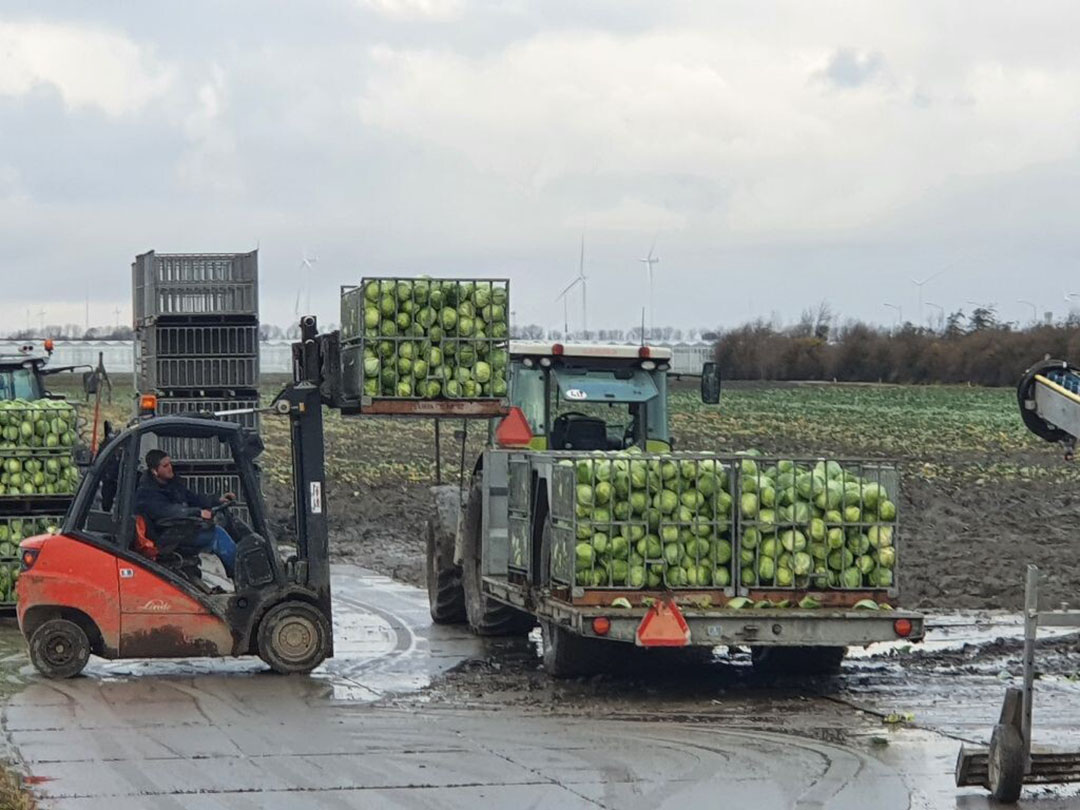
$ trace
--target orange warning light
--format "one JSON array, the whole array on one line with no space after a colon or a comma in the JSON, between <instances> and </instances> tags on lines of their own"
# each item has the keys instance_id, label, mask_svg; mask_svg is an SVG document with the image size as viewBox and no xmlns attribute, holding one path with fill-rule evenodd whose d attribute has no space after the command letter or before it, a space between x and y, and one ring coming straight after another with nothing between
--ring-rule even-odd
<instances>
[{"instance_id":1,"label":"orange warning light","mask_svg":"<svg viewBox=\"0 0 1080 810\"><path fill-rule=\"evenodd\" d=\"M690 629L674 600L662 599L653 604L646 613L636 631L636 642L639 646L676 647L688 646L690 639Z\"/></svg>"}]
</instances>

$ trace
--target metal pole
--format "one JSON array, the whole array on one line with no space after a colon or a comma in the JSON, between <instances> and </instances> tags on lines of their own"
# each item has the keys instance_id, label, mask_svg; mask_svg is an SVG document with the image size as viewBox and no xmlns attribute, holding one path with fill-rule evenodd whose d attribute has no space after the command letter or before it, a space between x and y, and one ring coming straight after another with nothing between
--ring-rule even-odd
<instances>
[{"instance_id":1,"label":"metal pole","mask_svg":"<svg viewBox=\"0 0 1080 810\"><path fill-rule=\"evenodd\" d=\"M1025 628L1023 663L1024 667L1023 678L1023 705L1021 733L1023 745L1024 763L1024 771L1027 775L1031 770L1031 739L1034 669L1034 653L1038 624L1038 605L1039 573L1037 566L1029 565L1027 569L1024 612Z\"/></svg>"},{"instance_id":2,"label":"metal pole","mask_svg":"<svg viewBox=\"0 0 1080 810\"><path fill-rule=\"evenodd\" d=\"M440 420L436 417L434 420L435 459L435 481L436 485L442 485L441 466L441 441Z\"/></svg>"},{"instance_id":3,"label":"metal pole","mask_svg":"<svg viewBox=\"0 0 1080 810\"><path fill-rule=\"evenodd\" d=\"M649 277L649 330L650 332L648 342L655 342L654 299L653 269L651 260L648 265Z\"/></svg>"},{"instance_id":4,"label":"metal pole","mask_svg":"<svg viewBox=\"0 0 1080 810\"><path fill-rule=\"evenodd\" d=\"M459 491L464 491L465 483L465 471L466 453L467 433L468 419L462 419L462 432L459 477L460 482Z\"/></svg>"}]
</instances>

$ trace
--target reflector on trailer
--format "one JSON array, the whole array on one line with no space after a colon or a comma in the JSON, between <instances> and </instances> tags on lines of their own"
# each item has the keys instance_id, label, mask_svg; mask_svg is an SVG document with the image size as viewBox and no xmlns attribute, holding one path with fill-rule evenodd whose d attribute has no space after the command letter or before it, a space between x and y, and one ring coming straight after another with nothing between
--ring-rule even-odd
<instances>
[{"instance_id":1,"label":"reflector on trailer","mask_svg":"<svg viewBox=\"0 0 1080 810\"><path fill-rule=\"evenodd\" d=\"M496 443L501 446L512 447L527 447L534 436L521 409L515 406L510 408L508 413L501 421L496 429L495 434Z\"/></svg>"},{"instance_id":2,"label":"reflector on trailer","mask_svg":"<svg viewBox=\"0 0 1080 810\"><path fill-rule=\"evenodd\" d=\"M690 629L674 600L661 599L648 609L635 634L636 644L640 646L675 647L688 646L690 639Z\"/></svg>"}]
</instances>

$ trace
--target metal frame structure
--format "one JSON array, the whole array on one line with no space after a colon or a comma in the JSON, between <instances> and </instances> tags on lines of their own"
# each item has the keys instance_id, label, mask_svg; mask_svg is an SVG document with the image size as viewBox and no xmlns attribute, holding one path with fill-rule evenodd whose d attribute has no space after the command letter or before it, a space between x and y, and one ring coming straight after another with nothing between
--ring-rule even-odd
<instances>
[{"instance_id":1,"label":"metal frame structure","mask_svg":"<svg viewBox=\"0 0 1080 810\"><path fill-rule=\"evenodd\" d=\"M1039 627L1059 627L1080 628L1080 610L1039 611L1039 572L1036 566L1028 565L1026 577L1024 613L1023 687L1009 687L988 748L974 748L962 747L957 760L955 779L958 787L981 786L989 790L997 801L1012 803L1018 800L1023 784L1060 784L1080 781L1080 752L1032 752L1032 723L1035 671L1035 646Z\"/></svg>"},{"instance_id":2,"label":"metal frame structure","mask_svg":"<svg viewBox=\"0 0 1080 810\"><path fill-rule=\"evenodd\" d=\"M1031 752L1035 644L1039 627L1080 627L1080 610L1039 611L1039 572L1036 566L1029 565L1026 573L1024 614L1023 686L1007 688L999 720L993 731L989 748L960 748L954 778L958 787L983 786L1001 803L1017 802L1024 784L1054 784L1080 781L1080 752ZM1044 440L1062 446L1067 460L1071 460L1080 432L1080 370L1061 360L1046 359L1027 370L1018 385L1017 396L1021 419L1030 430Z\"/></svg>"}]
</instances>

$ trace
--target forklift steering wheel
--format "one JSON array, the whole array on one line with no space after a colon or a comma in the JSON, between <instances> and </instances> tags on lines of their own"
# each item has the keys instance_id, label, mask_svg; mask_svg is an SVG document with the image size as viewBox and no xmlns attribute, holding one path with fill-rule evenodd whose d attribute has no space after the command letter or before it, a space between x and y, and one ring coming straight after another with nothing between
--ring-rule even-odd
<instances>
[{"instance_id":1,"label":"forklift steering wheel","mask_svg":"<svg viewBox=\"0 0 1080 810\"><path fill-rule=\"evenodd\" d=\"M234 501L230 499L220 503L209 510L213 516L215 516L225 511L234 505Z\"/></svg>"}]
</instances>

